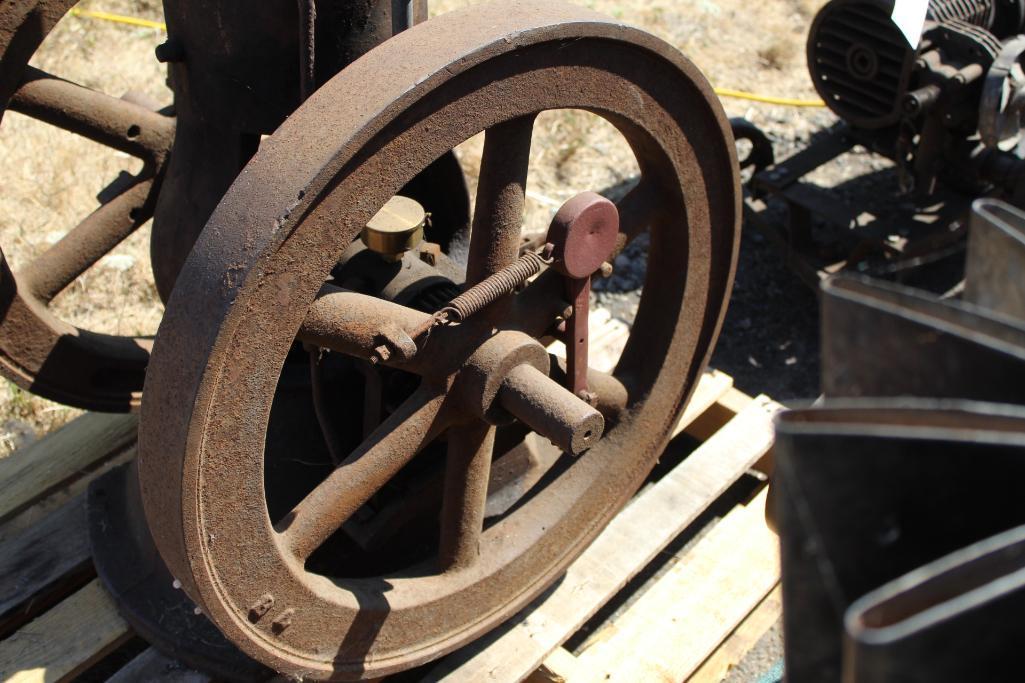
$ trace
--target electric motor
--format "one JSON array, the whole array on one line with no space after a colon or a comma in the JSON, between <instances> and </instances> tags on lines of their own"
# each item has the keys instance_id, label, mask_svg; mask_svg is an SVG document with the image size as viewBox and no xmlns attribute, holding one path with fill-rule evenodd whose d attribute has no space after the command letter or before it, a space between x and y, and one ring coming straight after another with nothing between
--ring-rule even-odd
<instances>
[{"instance_id":1,"label":"electric motor","mask_svg":"<svg viewBox=\"0 0 1025 683\"><path fill-rule=\"evenodd\" d=\"M823 7L814 20L807 44L807 57L812 80L820 96L837 115L857 127L871 129L883 128L897 123L902 116L905 96L909 90L919 87L916 70L929 62L920 59L923 53L933 50L966 54L967 58L987 68L999 50L1000 41L1022 31L1025 17L1025 0L931 0L926 19L926 33L917 49L911 45L891 18L893 3L889 0L834 0ZM948 61L945 55L940 55L940 61Z\"/></svg>"}]
</instances>

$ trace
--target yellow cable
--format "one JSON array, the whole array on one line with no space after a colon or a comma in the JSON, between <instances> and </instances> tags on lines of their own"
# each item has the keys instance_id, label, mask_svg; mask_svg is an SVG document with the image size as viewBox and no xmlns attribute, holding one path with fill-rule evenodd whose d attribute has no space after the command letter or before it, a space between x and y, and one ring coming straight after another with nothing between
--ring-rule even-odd
<instances>
[{"instance_id":1,"label":"yellow cable","mask_svg":"<svg viewBox=\"0 0 1025 683\"><path fill-rule=\"evenodd\" d=\"M167 30L166 23L99 11L86 10L77 8L71 8L71 14L78 17L94 19L135 26L154 29L163 31Z\"/></svg>"},{"instance_id":2,"label":"yellow cable","mask_svg":"<svg viewBox=\"0 0 1025 683\"><path fill-rule=\"evenodd\" d=\"M825 103L820 100L804 100L769 96L737 90L722 88L715 88L716 94L722 97L735 98L764 103L797 107L824 107ZM72 8L71 13L75 16L165 31L167 30L165 23L112 13Z\"/></svg>"},{"instance_id":3,"label":"yellow cable","mask_svg":"<svg viewBox=\"0 0 1025 683\"><path fill-rule=\"evenodd\" d=\"M758 102L788 106L799 107L823 107L827 105L821 100L806 100L783 98L761 95L754 93L724 88L714 88L716 94L722 97L726 97L742 99Z\"/></svg>"}]
</instances>

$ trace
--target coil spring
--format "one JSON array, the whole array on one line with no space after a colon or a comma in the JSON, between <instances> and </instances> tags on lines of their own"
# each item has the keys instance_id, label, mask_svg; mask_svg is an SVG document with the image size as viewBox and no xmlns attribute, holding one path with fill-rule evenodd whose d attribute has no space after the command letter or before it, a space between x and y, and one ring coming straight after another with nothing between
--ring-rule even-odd
<instances>
[{"instance_id":1,"label":"coil spring","mask_svg":"<svg viewBox=\"0 0 1025 683\"><path fill-rule=\"evenodd\" d=\"M533 252L526 252L514 263L487 278L452 300L434 316L438 324L445 324L463 321L482 310L502 297L511 293L530 278L539 273L542 267L548 263L540 254Z\"/></svg>"}]
</instances>

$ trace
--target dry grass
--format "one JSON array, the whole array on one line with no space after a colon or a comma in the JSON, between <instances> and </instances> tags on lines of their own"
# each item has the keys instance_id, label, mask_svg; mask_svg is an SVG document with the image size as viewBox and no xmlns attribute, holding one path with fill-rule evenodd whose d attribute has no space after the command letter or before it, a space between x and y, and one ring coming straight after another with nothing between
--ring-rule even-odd
<instances>
[{"instance_id":1,"label":"dry grass","mask_svg":"<svg viewBox=\"0 0 1025 683\"><path fill-rule=\"evenodd\" d=\"M822 0L766 0L757 4L739 0L591 0L582 4L655 33L687 54L715 84L795 97L815 95L805 74L803 45L809 19ZM4 170L4 190L0 199L0 244L15 270L53 243L96 206L96 194L120 173L135 170L135 162L123 155L17 115L7 114L0 129L0 165ZM637 173L634 158L619 134L600 118L584 113L560 111L543 113L535 130L529 186L527 230L543 230L557 206L580 190L605 188L625 182ZM158 32L69 16L56 28L32 62L40 68L116 96L133 89L161 102L169 102L163 70L153 57L153 49L164 37ZM162 310L149 272L148 225L88 272L54 302L56 314L87 329L118 334L143 334L155 331ZM6 382L0 392L0 454L70 419L77 412L27 394ZM87 0L80 7L160 19L160 0ZM782 108L728 100L724 102L729 115L746 115L760 125L781 118ZM461 146L458 151L470 178L475 178L482 142L480 135ZM431 4L434 15L476 3L466 0L436 0Z\"/></svg>"}]
</instances>

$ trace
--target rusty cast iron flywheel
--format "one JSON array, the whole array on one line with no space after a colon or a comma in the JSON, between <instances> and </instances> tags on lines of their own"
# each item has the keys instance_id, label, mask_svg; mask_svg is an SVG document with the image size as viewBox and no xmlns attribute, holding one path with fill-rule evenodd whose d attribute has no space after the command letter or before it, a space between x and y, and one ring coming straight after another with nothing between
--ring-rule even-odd
<instances>
[{"instance_id":1,"label":"rusty cast iron flywheel","mask_svg":"<svg viewBox=\"0 0 1025 683\"><path fill-rule=\"evenodd\" d=\"M146 381L138 459L146 514L161 554L185 591L221 630L249 655L283 673L322 681L386 675L432 660L483 634L514 613L556 579L636 490L655 462L706 363L724 314L735 265L740 215L735 152L726 119L705 78L673 48L652 36L581 8L547 0L489 4L441 16L389 40L328 81L265 142L216 209L182 271L157 337ZM496 426L511 413L549 438L590 444L595 434L574 432L588 404L550 378L544 345L567 306L564 276L554 268L460 324L436 326L414 349L407 344L431 317L391 301L323 286L337 263L376 212L422 168L482 130L487 132L469 256L468 285L504 270L517 260L531 129L539 111L583 109L609 120L631 145L641 169L640 185L618 204L621 244L650 227L651 241L647 279L630 339L612 375L589 371L586 382L604 419L604 436L578 457L562 455L566 466L505 513L483 525L483 500ZM419 387L289 513L271 518L267 491L281 483L265 477L265 438L278 380L298 335L328 349L368 359L386 342L407 354L373 356L419 378ZM341 565L329 573L315 571L308 560L357 509L429 444L448 443L437 553L406 567L371 577Z\"/></svg>"}]
</instances>

